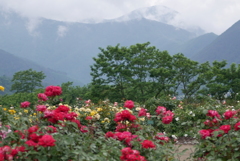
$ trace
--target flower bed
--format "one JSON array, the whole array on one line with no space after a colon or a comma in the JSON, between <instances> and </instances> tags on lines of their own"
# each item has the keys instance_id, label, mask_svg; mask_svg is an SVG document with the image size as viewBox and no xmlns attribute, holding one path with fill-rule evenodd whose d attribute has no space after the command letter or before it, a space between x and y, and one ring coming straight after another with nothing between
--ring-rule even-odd
<instances>
[{"instance_id":1,"label":"flower bed","mask_svg":"<svg viewBox=\"0 0 240 161\"><path fill-rule=\"evenodd\" d=\"M62 92L60 87L56 86L51 86L46 88L45 92L37 95L39 100L37 104L31 103L27 101L20 103L20 107L1 108L1 127L0 160L42 160L40 161L49 160L111 160L136 161L155 160L174 160L174 147L171 139L160 131L148 124L148 119L157 119L160 124L170 124L174 117L174 113L161 106L157 107L156 114L157 118L151 118L151 114L145 108L136 106L133 101L127 100L122 108L116 103L112 104L106 101L98 105L94 105L90 100L86 101L82 107L71 107L67 105L60 104L54 105L55 100Z\"/></svg>"},{"instance_id":2,"label":"flower bed","mask_svg":"<svg viewBox=\"0 0 240 161\"><path fill-rule=\"evenodd\" d=\"M206 105L186 105L180 101L170 98L165 102L171 106L172 112L157 100L154 109L153 105L149 108L129 100L122 103L111 103L107 100L94 104L90 100L84 101L72 106L65 104L59 104L59 97L62 93L61 87L56 86L50 86L46 88L44 93L40 93L36 95L38 102L19 102L19 107L0 107L0 114L1 121L0 132L1 141L0 146L0 160L61 160L67 161L74 160L91 160L95 161L108 160L139 161L150 160L176 160L180 154L176 153L175 146L181 142L185 144L180 138L190 138L196 142L194 157L199 160L225 160L232 159L239 160L240 156L238 152L239 148L240 134L239 105L235 107L224 104L220 104L211 100Z\"/></svg>"}]
</instances>

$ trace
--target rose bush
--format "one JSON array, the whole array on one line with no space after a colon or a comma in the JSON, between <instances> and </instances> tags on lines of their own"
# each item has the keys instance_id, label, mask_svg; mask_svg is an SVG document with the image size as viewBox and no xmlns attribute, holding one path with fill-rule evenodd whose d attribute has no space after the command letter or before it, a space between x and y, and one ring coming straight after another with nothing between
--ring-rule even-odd
<instances>
[{"instance_id":1,"label":"rose bush","mask_svg":"<svg viewBox=\"0 0 240 161\"><path fill-rule=\"evenodd\" d=\"M151 119L152 114L147 113L147 109L134 105L134 102L129 100L124 103L124 107L119 107L117 103L112 104L106 101L94 106L89 99L82 107L73 107L61 104L56 104L56 100L59 100L58 96L62 93L60 87L50 86L45 89L45 92L37 95L38 103L32 102L22 102L19 107L3 108L0 109L4 114L5 119L2 123L2 127L4 127L4 131L9 130L4 135L0 144L0 160L32 160L36 161L53 160L123 160L127 161L150 160L174 160L174 152L173 145L169 137L163 134L157 129L148 124L148 119ZM171 111L167 111L158 116L159 122L169 124L175 115ZM169 117L168 119L163 117Z\"/></svg>"},{"instance_id":2,"label":"rose bush","mask_svg":"<svg viewBox=\"0 0 240 161\"><path fill-rule=\"evenodd\" d=\"M239 115L240 110L227 110L221 114L218 111L214 110L208 110L207 114L205 115L209 118L204 122L203 127L204 128L199 131L200 138L199 142L201 142L195 147L197 148L194 157L199 159L200 160L240 160L240 155L239 151L240 147L240 119Z\"/></svg>"}]
</instances>

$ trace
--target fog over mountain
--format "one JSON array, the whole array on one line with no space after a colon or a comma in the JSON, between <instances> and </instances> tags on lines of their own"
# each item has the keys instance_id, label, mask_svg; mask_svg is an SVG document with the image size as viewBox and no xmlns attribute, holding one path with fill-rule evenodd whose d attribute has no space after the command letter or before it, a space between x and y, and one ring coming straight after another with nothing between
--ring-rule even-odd
<instances>
[{"instance_id":1,"label":"fog over mountain","mask_svg":"<svg viewBox=\"0 0 240 161\"><path fill-rule=\"evenodd\" d=\"M121 46L128 46L140 43L150 42L152 46L156 46L160 51L167 50L172 54L175 54L181 52L186 52L189 57L196 52L201 50L212 42L218 36L214 34L204 34L203 30L197 27L193 27L198 30L188 30L172 24L176 23L178 13L175 11L163 6L154 6L152 7L139 9L116 19L109 20L105 20L101 22L75 23L64 22L40 18L39 19L22 17L16 13L12 12L8 13L1 12L0 17L0 43L0 49L4 50L16 56L24 58L44 67L56 71L60 71L67 74L66 77L77 80L86 84L91 82L90 71L90 67L94 62L92 58L97 56L100 50L98 48L105 48L109 45L114 46L118 44Z\"/></svg>"},{"instance_id":2,"label":"fog over mountain","mask_svg":"<svg viewBox=\"0 0 240 161\"><path fill-rule=\"evenodd\" d=\"M108 21L124 22L127 21L145 19L151 20L164 23L170 25L174 26L177 28L181 28L194 33L198 36L204 34L205 32L204 30L197 26L191 25L187 25L187 23L179 19L179 17L181 14L176 11L169 8L165 6L159 5L155 6L154 6L142 8L135 10L127 14L115 19L109 20L105 20L105 22Z\"/></svg>"}]
</instances>

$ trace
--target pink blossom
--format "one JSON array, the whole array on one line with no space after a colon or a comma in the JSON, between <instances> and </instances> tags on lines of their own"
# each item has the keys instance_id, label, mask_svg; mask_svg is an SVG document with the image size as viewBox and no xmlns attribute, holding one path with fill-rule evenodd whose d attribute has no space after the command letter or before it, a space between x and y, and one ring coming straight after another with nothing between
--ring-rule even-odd
<instances>
[{"instance_id":1,"label":"pink blossom","mask_svg":"<svg viewBox=\"0 0 240 161\"><path fill-rule=\"evenodd\" d=\"M126 102L125 100L124 107L131 109L134 107L134 102L131 100L127 100Z\"/></svg>"},{"instance_id":2,"label":"pink blossom","mask_svg":"<svg viewBox=\"0 0 240 161\"><path fill-rule=\"evenodd\" d=\"M22 102L20 107L22 108L26 108L30 106L30 102L26 101L24 102Z\"/></svg>"}]
</instances>

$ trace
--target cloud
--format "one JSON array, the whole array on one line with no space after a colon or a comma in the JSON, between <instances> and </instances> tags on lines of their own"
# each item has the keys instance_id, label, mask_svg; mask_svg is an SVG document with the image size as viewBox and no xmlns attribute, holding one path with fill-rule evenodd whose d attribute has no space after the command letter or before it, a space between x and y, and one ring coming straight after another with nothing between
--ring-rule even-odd
<instances>
[{"instance_id":1,"label":"cloud","mask_svg":"<svg viewBox=\"0 0 240 161\"><path fill-rule=\"evenodd\" d=\"M58 25L58 28L57 33L59 37L64 37L65 36L67 31L68 31L68 28L65 26L60 25L59 27Z\"/></svg>"},{"instance_id":2,"label":"cloud","mask_svg":"<svg viewBox=\"0 0 240 161\"><path fill-rule=\"evenodd\" d=\"M201 27L209 32L214 32L220 34L238 20L239 20L240 10L240 0L171 0L104 0L93 0L89 1L83 0L20 0L22 1L14 0L2 0L0 3L0 9L3 11L14 11L18 13L22 16L30 18L42 17L44 18L62 21L73 22L99 21L103 19L111 19L119 17L132 11L139 8L151 6L156 5L163 5L175 10L180 13L175 23L180 23L185 22L185 25L196 25Z\"/></svg>"},{"instance_id":3,"label":"cloud","mask_svg":"<svg viewBox=\"0 0 240 161\"><path fill-rule=\"evenodd\" d=\"M218 34L220 34L223 32L233 24L240 19L239 17L240 13L240 1L238 0L233 0L229 1L223 0L193 0L195 1L189 0L162 0L160 4L165 5L173 9L178 11L180 13L177 19L175 19L179 22L183 22L188 23L185 25L195 25L199 26L209 32L214 32Z\"/></svg>"},{"instance_id":4,"label":"cloud","mask_svg":"<svg viewBox=\"0 0 240 161\"><path fill-rule=\"evenodd\" d=\"M40 36L40 32L37 31L38 26L40 25L42 21L38 18L29 18L26 24L26 27L28 31L31 36Z\"/></svg>"}]
</instances>

